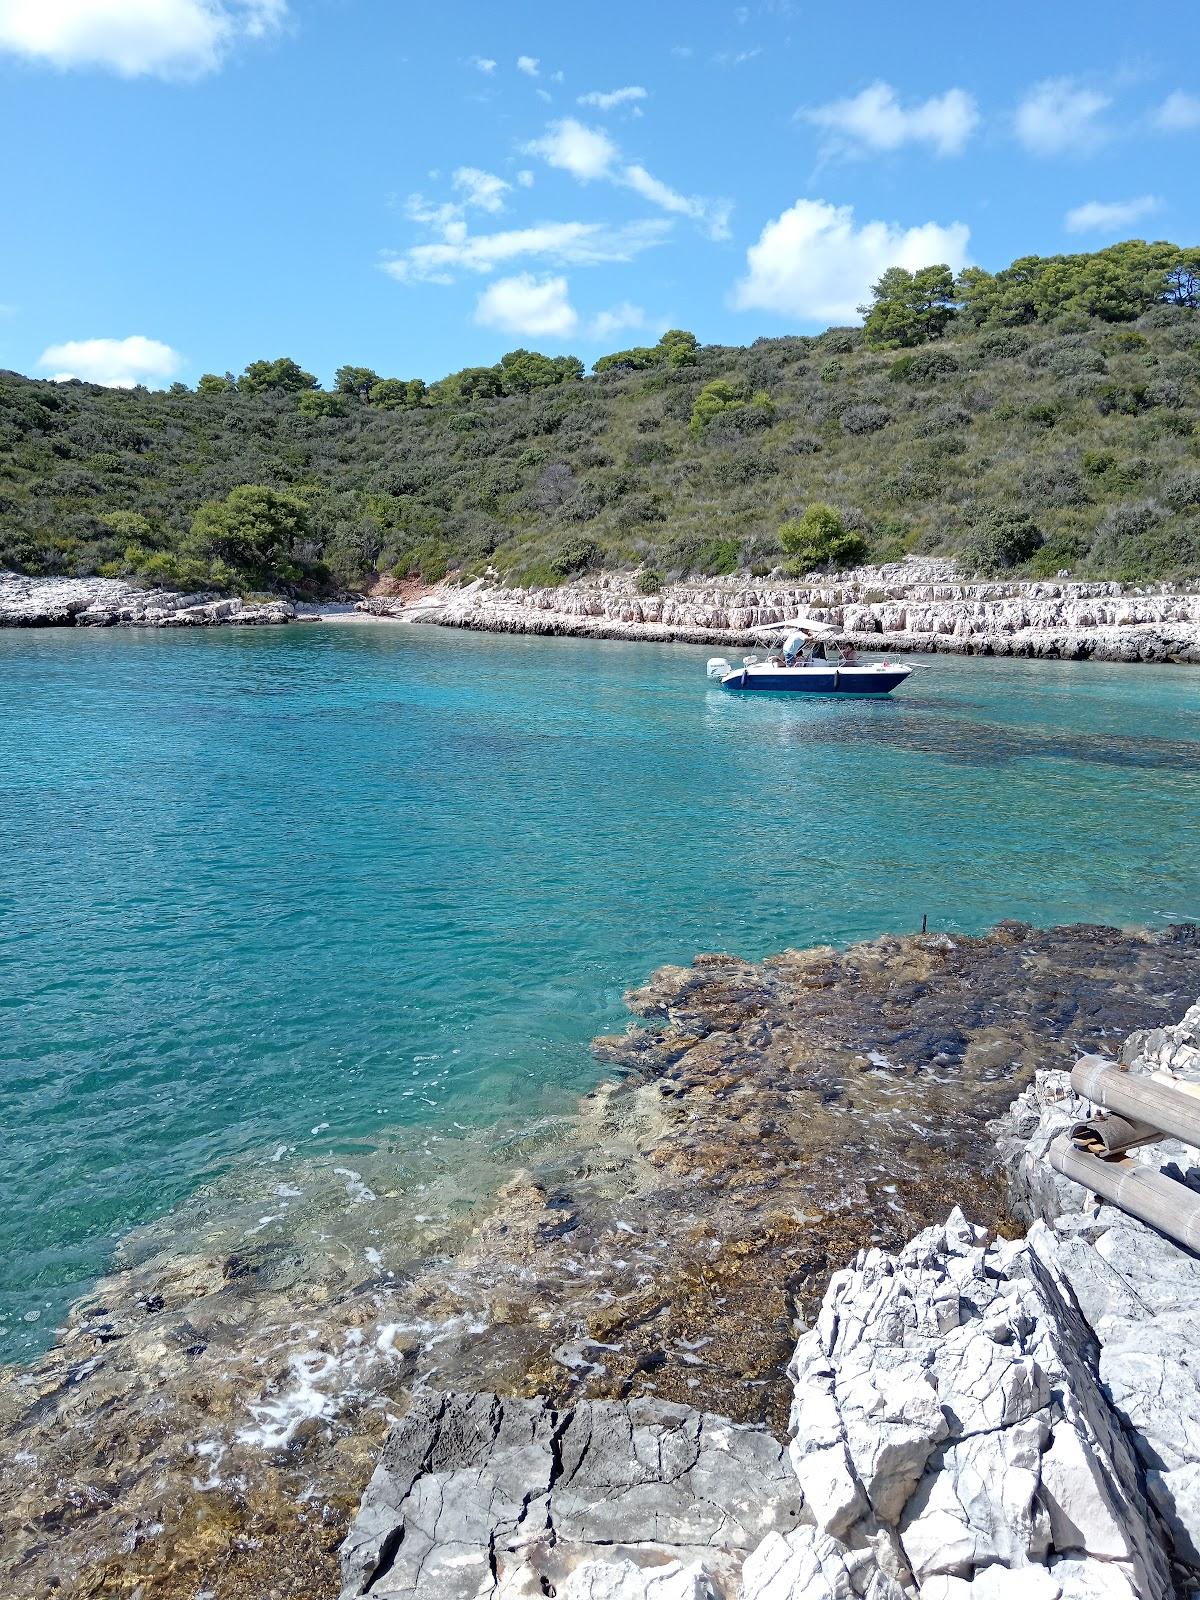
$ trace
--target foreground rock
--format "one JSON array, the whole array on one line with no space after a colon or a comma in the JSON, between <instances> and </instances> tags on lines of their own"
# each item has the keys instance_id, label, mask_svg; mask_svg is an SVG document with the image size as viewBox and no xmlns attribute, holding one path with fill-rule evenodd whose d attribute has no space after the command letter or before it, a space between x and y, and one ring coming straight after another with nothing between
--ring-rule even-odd
<instances>
[{"instance_id":1,"label":"foreground rock","mask_svg":"<svg viewBox=\"0 0 1200 1600\"><path fill-rule=\"evenodd\" d=\"M719 644L736 647L763 643L751 630L762 624L803 616L828 623L859 649L1122 661L1200 663L1200 595L1160 587L1148 592L1113 583L964 581L949 562L912 559L798 583L779 580L708 579L670 584L654 595L640 595L633 575L615 574L580 580L552 589L513 590L483 579L464 586L447 585L416 600L377 598L360 603L373 613L486 631Z\"/></svg>"},{"instance_id":2,"label":"foreground rock","mask_svg":"<svg viewBox=\"0 0 1200 1600\"><path fill-rule=\"evenodd\" d=\"M731 1592L747 1556L769 1532L785 1536L797 1526L802 1495L783 1448L768 1432L652 1401L586 1402L558 1411L543 1400L505 1400L492 1394L421 1395L390 1437L343 1550L344 1600L369 1593L381 1600L468 1600L477 1595L590 1597L643 1595L678 1600Z\"/></svg>"},{"instance_id":3,"label":"foreground rock","mask_svg":"<svg viewBox=\"0 0 1200 1600\"><path fill-rule=\"evenodd\" d=\"M1104 1390L1137 1449L1152 1504L1169 1532L1175 1556L1200 1588L1200 1305L1200 1260L1113 1206L1097 1202L1048 1166L1045 1153L1053 1140L1097 1109L1074 1094L1065 1071L1041 1072L994 1128L1014 1192L1014 1207L1023 1218L1044 1218L1039 1237L1051 1237L1061 1272L1099 1348L1098 1371ZM1126 1042L1120 1058L1132 1073L1161 1073L1179 1083L1200 1085L1200 1008L1197 1004L1174 1026L1137 1032ZM1176 1141L1166 1140L1131 1152L1131 1159L1160 1169L1200 1191L1200 1170L1196 1153Z\"/></svg>"},{"instance_id":4,"label":"foreground rock","mask_svg":"<svg viewBox=\"0 0 1200 1600\"><path fill-rule=\"evenodd\" d=\"M585 1404L559 1412L542 1401L505 1402L492 1395L424 1395L392 1433L343 1550L343 1600L366 1595L451 1600L488 1596L679 1597L743 1596L745 1600L969 1600L1167 1600L1173 1592L1164 1527L1147 1499L1138 1461L1098 1374L1098 1348L1062 1275L1054 1235L1039 1223L1026 1242L992 1243L956 1211L945 1226L924 1231L896 1256L872 1249L832 1279L817 1324L795 1349L789 1473L770 1433L655 1402Z\"/></svg>"},{"instance_id":5,"label":"foreground rock","mask_svg":"<svg viewBox=\"0 0 1200 1600\"><path fill-rule=\"evenodd\" d=\"M817 1326L796 1348L791 1456L809 1508L822 1531L843 1543L848 1567L862 1559L905 1591L932 1600L955 1600L959 1595L1099 1597L1157 1600L1172 1593L1163 1531L1145 1496L1137 1459L1101 1385L1096 1345L1063 1277L1054 1236L1041 1223L1024 1242L989 1242L956 1212L944 1228L927 1230L896 1257L870 1250L831 1283Z\"/></svg>"},{"instance_id":6,"label":"foreground rock","mask_svg":"<svg viewBox=\"0 0 1200 1600\"><path fill-rule=\"evenodd\" d=\"M185 627L224 625L266 625L287 623L296 619L295 607L286 599L275 599L259 604L213 594L184 595L168 591L138 589L122 580L95 578L71 579L32 578L12 573L0 573L0 627L123 626Z\"/></svg>"},{"instance_id":7,"label":"foreground rock","mask_svg":"<svg viewBox=\"0 0 1200 1600\"><path fill-rule=\"evenodd\" d=\"M354 1158L250 1165L197 1198L197 1216L177 1215L126 1242L113 1273L77 1305L53 1348L33 1366L0 1373L0 1587L6 1600L118 1595L154 1600L316 1599L337 1591L337 1554L392 1421L428 1390L542 1397L560 1415L590 1401L669 1403L787 1438L797 1314L815 1323L831 1276L868 1247L892 1253L958 1205L993 1229L1007 1214L986 1124L1040 1068L1174 1022L1200 990L1200 948L1195 927L1148 934L1085 926L1045 931L1007 922L984 938L929 934L785 953L756 964L724 954L661 970L627 998L650 1024L598 1042L598 1055L616 1069L549 1143L514 1129L476 1210L446 1213L429 1172L397 1132ZM839 1573L865 1558L813 1527L813 1543L791 1554L805 1572ZM446 1151L440 1193L461 1192L465 1167L485 1151Z\"/></svg>"}]
</instances>

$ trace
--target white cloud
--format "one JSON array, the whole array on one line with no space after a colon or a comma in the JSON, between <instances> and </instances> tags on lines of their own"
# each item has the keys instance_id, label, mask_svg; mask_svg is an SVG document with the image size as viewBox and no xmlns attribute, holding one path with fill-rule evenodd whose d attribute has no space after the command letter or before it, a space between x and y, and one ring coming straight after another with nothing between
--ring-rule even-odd
<instances>
[{"instance_id":1,"label":"white cloud","mask_svg":"<svg viewBox=\"0 0 1200 1600\"><path fill-rule=\"evenodd\" d=\"M142 383L154 388L174 377L184 364L182 356L165 343L142 336L130 336L123 339L101 338L68 341L46 347L38 361L38 367L52 369L55 381L76 378L113 388L132 388Z\"/></svg>"},{"instance_id":2,"label":"white cloud","mask_svg":"<svg viewBox=\"0 0 1200 1600\"><path fill-rule=\"evenodd\" d=\"M1162 200L1153 195L1144 195L1127 200L1108 202L1093 201L1082 204L1069 211L1064 220L1068 232L1114 233L1159 211L1162 206Z\"/></svg>"},{"instance_id":3,"label":"white cloud","mask_svg":"<svg viewBox=\"0 0 1200 1600\"><path fill-rule=\"evenodd\" d=\"M648 319L642 308L627 301L597 313L591 320L588 327L588 337L595 340L606 340L619 331L642 329L648 326Z\"/></svg>"},{"instance_id":4,"label":"white cloud","mask_svg":"<svg viewBox=\"0 0 1200 1600\"><path fill-rule=\"evenodd\" d=\"M722 66L739 66L758 57L762 53L761 46L737 52L719 52L713 56L714 64Z\"/></svg>"},{"instance_id":5,"label":"white cloud","mask_svg":"<svg viewBox=\"0 0 1200 1600\"><path fill-rule=\"evenodd\" d=\"M483 57L477 55L470 58L470 64L474 66L477 70L486 75L494 74L497 64L496 59Z\"/></svg>"},{"instance_id":6,"label":"white cloud","mask_svg":"<svg viewBox=\"0 0 1200 1600\"><path fill-rule=\"evenodd\" d=\"M853 207L801 199L765 226L758 241L747 250L747 273L734 288L733 303L739 310L763 310L800 321L843 323L857 320L857 306L869 298L870 287L888 267L899 265L911 270L944 261L956 272L968 262L969 227L959 221L944 226L933 222L909 228L877 220L855 225Z\"/></svg>"},{"instance_id":7,"label":"white cloud","mask_svg":"<svg viewBox=\"0 0 1200 1600\"><path fill-rule=\"evenodd\" d=\"M1018 106L1015 119L1016 136L1029 152L1040 155L1088 152L1101 144L1108 135L1099 118L1111 104L1110 97L1096 90L1081 87L1069 76L1044 80L1032 88Z\"/></svg>"},{"instance_id":8,"label":"white cloud","mask_svg":"<svg viewBox=\"0 0 1200 1600\"><path fill-rule=\"evenodd\" d=\"M541 257L556 265L589 265L633 260L641 252L665 241L672 225L665 220L652 219L616 226L578 222L546 222L486 235L470 235L464 225L450 227L441 240L415 246L382 262L382 269L400 281L452 282L457 271L486 273L521 257Z\"/></svg>"},{"instance_id":9,"label":"white cloud","mask_svg":"<svg viewBox=\"0 0 1200 1600\"><path fill-rule=\"evenodd\" d=\"M540 60L527 55L522 55L517 58L516 65L519 71L530 77L535 77L539 76Z\"/></svg>"},{"instance_id":10,"label":"white cloud","mask_svg":"<svg viewBox=\"0 0 1200 1600\"><path fill-rule=\"evenodd\" d=\"M287 16L287 0L0 0L0 48L59 68L102 67L126 76L194 77L216 69L239 39L262 37L279 27Z\"/></svg>"},{"instance_id":11,"label":"white cloud","mask_svg":"<svg viewBox=\"0 0 1200 1600\"><path fill-rule=\"evenodd\" d=\"M956 87L942 94L904 108L892 86L879 80L855 96L801 111L804 120L826 131L836 147L848 150L893 151L907 144L925 144L941 156L960 154L981 119L973 96Z\"/></svg>"},{"instance_id":12,"label":"white cloud","mask_svg":"<svg viewBox=\"0 0 1200 1600\"><path fill-rule=\"evenodd\" d=\"M1154 124L1161 130L1171 132L1193 130L1200 127L1200 98L1177 90L1167 96L1154 114Z\"/></svg>"},{"instance_id":13,"label":"white cloud","mask_svg":"<svg viewBox=\"0 0 1200 1600\"><path fill-rule=\"evenodd\" d=\"M647 99L647 90L640 86L628 86L607 92L594 91L578 96L579 105L590 106L605 111L614 109L627 104Z\"/></svg>"},{"instance_id":14,"label":"white cloud","mask_svg":"<svg viewBox=\"0 0 1200 1600\"><path fill-rule=\"evenodd\" d=\"M528 272L497 280L486 289L476 302L475 319L477 323L514 335L536 337L566 337L577 329L579 318L569 301L567 279L563 276L538 279Z\"/></svg>"},{"instance_id":15,"label":"white cloud","mask_svg":"<svg viewBox=\"0 0 1200 1600\"><path fill-rule=\"evenodd\" d=\"M517 182L520 187L529 188L533 186L535 180L533 172L528 169L521 169L517 174Z\"/></svg>"},{"instance_id":16,"label":"white cloud","mask_svg":"<svg viewBox=\"0 0 1200 1600\"><path fill-rule=\"evenodd\" d=\"M572 117L549 125L544 136L525 145L527 153L539 155L551 166L566 171L583 182L611 176L611 170L619 155L617 146L604 131L589 128Z\"/></svg>"},{"instance_id":17,"label":"white cloud","mask_svg":"<svg viewBox=\"0 0 1200 1600\"><path fill-rule=\"evenodd\" d=\"M545 135L525 146L526 152L539 155L552 166L568 172L582 183L602 179L632 190L651 203L675 214L685 215L702 225L713 239L723 239L729 237L730 202L683 195L655 177L640 163L625 163L615 142L602 130L590 128L572 117L548 125Z\"/></svg>"},{"instance_id":18,"label":"white cloud","mask_svg":"<svg viewBox=\"0 0 1200 1600\"><path fill-rule=\"evenodd\" d=\"M452 175L452 186L463 195L463 204L492 213L504 210L504 195L512 189L509 183L498 176L474 167L459 167Z\"/></svg>"}]
</instances>

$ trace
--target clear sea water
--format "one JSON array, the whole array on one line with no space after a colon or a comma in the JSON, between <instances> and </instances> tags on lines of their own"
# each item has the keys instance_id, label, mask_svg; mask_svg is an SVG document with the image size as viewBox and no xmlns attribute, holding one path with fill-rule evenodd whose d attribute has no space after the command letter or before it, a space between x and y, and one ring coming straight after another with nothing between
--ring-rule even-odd
<instances>
[{"instance_id":1,"label":"clear sea water","mask_svg":"<svg viewBox=\"0 0 1200 1600\"><path fill-rule=\"evenodd\" d=\"M372 623L261 630L0 632L0 1356L27 1357L50 1339L67 1303L104 1270L120 1237L245 1163L336 1159L400 1129L516 1126L562 1107L597 1078L587 1041L623 1023L622 991L659 964L718 947L755 957L780 948L919 928L980 931L1000 918L1156 925L1200 916L1200 670L925 658L894 700L866 703L727 696L703 678L708 649L498 637Z\"/></svg>"}]
</instances>

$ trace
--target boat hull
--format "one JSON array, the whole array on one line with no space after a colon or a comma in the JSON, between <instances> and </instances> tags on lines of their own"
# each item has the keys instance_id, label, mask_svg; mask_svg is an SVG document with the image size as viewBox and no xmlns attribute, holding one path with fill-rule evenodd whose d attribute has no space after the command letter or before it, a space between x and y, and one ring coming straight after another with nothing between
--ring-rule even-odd
<instances>
[{"instance_id":1,"label":"boat hull","mask_svg":"<svg viewBox=\"0 0 1200 1600\"><path fill-rule=\"evenodd\" d=\"M733 670L722 679L722 687L737 692L791 693L864 697L880 697L888 695L911 675L911 668L832 669L827 671L809 667L760 672L747 668Z\"/></svg>"}]
</instances>

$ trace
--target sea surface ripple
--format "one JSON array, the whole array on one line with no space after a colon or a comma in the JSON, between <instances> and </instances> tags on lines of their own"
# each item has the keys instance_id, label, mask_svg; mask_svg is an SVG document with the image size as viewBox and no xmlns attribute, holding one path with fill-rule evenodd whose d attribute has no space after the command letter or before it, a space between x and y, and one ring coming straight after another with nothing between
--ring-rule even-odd
<instances>
[{"instance_id":1,"label":"sea surface ripple","mask_svg":"<svg viewBox=\"0 0 1200 1600\"><path fill-rule=\"evenodd\" d=\"M326 1162L334 1173L387 1138L529 1125L564 1108L597 1077L586 1041L622 1022L621 992L658 964L717 947L747 955L918 927L979 932L1001 918L1156 925L1200 916L1200 673L1185 669L928 658L896 699L875 704L726 695L703 679L704 648L497 637L384 624L255 630L0 633L0 1358L26 1359L49 1341L66 1305L103 1270L121 1236L243 1165Z\"/></svg>"}]
</instances>

